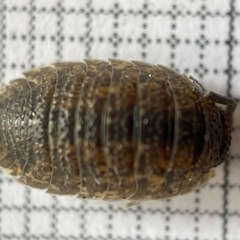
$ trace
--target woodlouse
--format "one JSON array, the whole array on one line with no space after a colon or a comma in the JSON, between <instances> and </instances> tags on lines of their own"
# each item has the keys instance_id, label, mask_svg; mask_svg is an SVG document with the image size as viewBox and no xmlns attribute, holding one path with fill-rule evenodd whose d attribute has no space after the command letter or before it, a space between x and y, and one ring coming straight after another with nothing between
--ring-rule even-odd
<instances>
[{"instance_id":1,"label":"woodlouse","mask_svg":"<svg viewBox=\"0 0 240 240\"><path fill-rule=\"evenodd\" d=\"M64 195L76 195L80 198L100 198L106 200L115 200L128 199L137 201L155 199L164 199L189 192L199 187L214 175L212 169L223 162L227 157L231 139L230 132L232 115L236 105L234 100L205 90L193 77L180 74L161 65L154 65L135 61L131 62L111 59L106 61L88 59L84 62L74 62L58 63L51 66L34 69L24 73L25 77L14 80L0 90L0 107L1 111L0 126L0 166L5 169L22 183L35 188L46 189L48 193ZM226 109L222 110L219 104L225 105Z\"/></svg>"}]
</instances>

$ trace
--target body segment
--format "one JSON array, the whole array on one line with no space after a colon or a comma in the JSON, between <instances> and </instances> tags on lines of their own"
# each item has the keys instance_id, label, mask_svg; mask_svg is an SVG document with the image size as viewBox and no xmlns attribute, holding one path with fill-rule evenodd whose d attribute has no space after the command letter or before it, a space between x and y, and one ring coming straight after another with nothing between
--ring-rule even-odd
<instances>
[{"instance_id":1,"label":"body segment","mask_svg":"<svg viewBox=\"0 0 240 240\"><path fill-rule=\"evenodd\" d=\"M212 168L217 166L227 158L230 141L230 127L232 113L235 107L235 103L232 99L208 92L194 79L190 76L182 75L160 65L154 65L135 61L131 62L111 59L106 61L88 59L83 63L79 62L58 63L48 67L34 69L24 73L25 78L17 79L0 90L0 106L1 110L0 127L0 166L4 168L21 182L29 186L46 190L48 193L64 195L76 195L80 198L100 198L106 200L120 200L125 199L136 200L165 199L191 191L199 187L213 176ZM227 106L227 111L223 110L219 107L219 103Z\"/></svg>"}]
</instances>

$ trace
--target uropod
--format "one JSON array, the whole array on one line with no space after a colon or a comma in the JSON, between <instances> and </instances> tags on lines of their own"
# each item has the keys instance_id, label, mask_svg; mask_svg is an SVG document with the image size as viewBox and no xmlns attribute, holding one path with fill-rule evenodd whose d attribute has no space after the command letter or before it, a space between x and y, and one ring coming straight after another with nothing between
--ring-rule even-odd
<instances>
[{"instance_id":1,"label":"uropod","mask_svg":"<svg viewBox=\"0 0 240 240\"><path fill-rule=\"evenodd\" d=\"M51 194L68 195L75 195L80 198L92 198L117 201L127 199L133 201L139 201L163 199L169 198L190 192L198 188L214 175L213 169L227 159L231 138L231 129L232 117L236 104L234 100L204 89L202 85L191 76L181 74L161 65L156 65L135 61L130 62L113 59L107 61L88 59L83 62L69 62L57 63L50 66L33 69L24 73L24 77L14 80L0 89L0 166L22 183L31 187L42 189Z\"/></svg>"}]
</instances>

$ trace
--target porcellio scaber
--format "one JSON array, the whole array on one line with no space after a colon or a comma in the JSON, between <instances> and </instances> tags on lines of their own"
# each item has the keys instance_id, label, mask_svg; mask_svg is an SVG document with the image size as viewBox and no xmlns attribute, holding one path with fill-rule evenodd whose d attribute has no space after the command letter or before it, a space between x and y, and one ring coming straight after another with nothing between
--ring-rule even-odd
<instances>
[{"instance_id":1,"label":"porcellio scaber","mask_svg":"<svg viewBox=\"0 0 240 240\"><path fill-rule=\"evenodd\" d=\"M212 169L221 163L227 158L231 139L230 132L232 116L236 104L234 100L205 90L201 84L191 76L180 74L163 66L134 61L130 62L113 59L106 61L88 59L83 62L69 62L57 63L50 66L33 69L24 73L24 77L15 80L0 89L0 166L20 182L32 187L46 190L49 193L63 195L75 195L80 198L93 198L107 200L121 200L126 199L137 201L164 199L190 192L198 188L214 175Z\"/></svg>"}]
</instances>

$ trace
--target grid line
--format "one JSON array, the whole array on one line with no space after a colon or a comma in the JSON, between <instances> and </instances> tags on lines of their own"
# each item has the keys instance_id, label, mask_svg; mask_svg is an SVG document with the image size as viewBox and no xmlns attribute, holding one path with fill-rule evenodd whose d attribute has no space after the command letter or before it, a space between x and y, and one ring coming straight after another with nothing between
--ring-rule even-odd
<instances>
[{"instance_id":1,"label":"grid line","mask_svg":"<svg viewBox=\"0 0 240 240\"><path fill-rule=\"evenodd\" d=\"M156 9L154 12L150 10L146 12L148 13L147 14L155 17L161 15L161 16L180 17L184 17L188 16L193 18L198 17L202 18L203 16L200 10L194 12L188 11L185 13L181 11L176 12L170 11L169 10L164 12L160 9ZM219 18L229 18L229 15L233 13L227 12L223 14L222 14L218 11L212 13L208 11L206 11L204 16L206 17ZM63 6L62 11L62 13L67 14L73 14L77 15L82 14L86 14L87 10L83 8L78 9L72 8L68 10L66 10ZM120 10L118 14L126 16L131 15L137 16L146 14L143 10L135 11L132 9L127 10L129 11ZM113 9L107 10L101 9L97 11L93 9L92 10L92 14L97 15L114 15L114 11ZM58 10L54 7L50 9L46 9L46 7L42 7L44 8L38 9L36 11L37 15L39 13L50 14L54 13ZM28 8L25 6L19 9L17 6L9 8L8 12L12 13L17 12L15 13L27 12ZM240 16L240 12L236 11L234 13L235 16Z\"/></svg>"},{"instance_id":2,"label":"grid line","mask_svg":"<svg viewBox=\"0 0 240 240\"><path fill-rule=\"evenodd\" d=\"M35 27L34 22L35 24L35 15L34 17L35 9L34 4L35 0L31 1L30 2L29 19L29 39L29 58L28 63L31 69L32 68L35 66L33 65L34 59L34 46L35 34L34 36Z\"/></svg>"},{"instance_id":3,"label":"grid line","mask_svg":"<svg viewBox=\"0 0 240 240\"><path fill-rule=\"evenodd\" d=\"M34 8L34 4L35 0L31 1L30 2L30 9L28 13L29 15L29 30L28 34L29 36L28 40L29 44L28 53L28 64L30 68L34 67L34 42L35 38L34 35L35 27L34 22L35 24ZM31 200L30 199L30 190L28 189L26 189L25 194L25 203L23 207L24 213L24 229L23 238L27 240L31 238L29 238L30 230L29 226L30 220L29 215L31 211L30 206L29 208Z\"/></svg>"},{"instance_id":4,"label":"grid line","mask_svg":"<svg viewBox=\"0 0 240 240\"><path fill-rule=\"evenodd\" d=\"M57 42L56 40L57 47L57 51L56 53L58 61L62 60L62 48L63 48L62 44L64 40L64 36L62 35L63 31L63 27L62 25L64 18L63 20L63 16L62 12L63 12L62 2L61 0L57 2L57 12L56 10L57 18Z\"/></svg>"},{"instance_id":5,"label":"grid line","mask_svg":"<svg viewBox=\"0 0 240 240\"><path fill-rule=\"evenodd\" d=\"M234 23L235 17L234 19L235 0L230 0L230 4L229 25L229 38L228 47L229 45L228 52L228 57L227 68L228 66L227 73L227 95L230 96L231 87L231 82L233 74L233 68L232 64L233 56L233 50L234 36L233 38L234 30ZM228 207L229 203L228 199L228 195L229 189L228 191L229 179L229 158L228 160L224 162L224 174L223 195L223 237L222 235L223 240L227 240L227 235L228 227L227 229L228 224L228 220L227 216L228 214Z\"/></svg>"},{"instance_id":6,"label":"grid line","mask_svg":"<svg viewBox=\"0 0 240 240\"><path fill-rule=\"evenodd\" d=\"M0 1L0 79L3 79L4 77L4 71L5 63L4 65L5 60L5 56L4 52L5 46L5 40L6 36L5 32L6 28L5 23L6 16L5 15L5 10L6 4L5 6L5 1ZM0 187L0 213L2 212L2 190ZM2 233L2 218L1 214L0 215L0 237ZM0 184L2 184L2 175L0 179ZM1 84L2 86L2 83Z\"/></svg>"},{"instance_id":7,"label":"grid line","mask_svg":"<svg viewBox=\"0 0 240 240\"><path fill-rule=\"evenodd\" d=\"M92 19L91 14L92 16L93 10L91 6L92 4L92 0L89 0L87 1L86 10L87 8L86 15L87 20L86 27L87 30L85 38L86 40L86 51L85 53L86 57L90 57L91 51L91 44L92 40L91 35L92 28L91 30Z\"/></svg>"}]
</instances>

